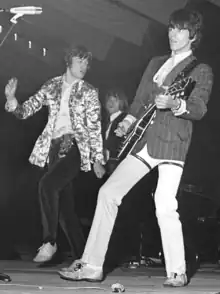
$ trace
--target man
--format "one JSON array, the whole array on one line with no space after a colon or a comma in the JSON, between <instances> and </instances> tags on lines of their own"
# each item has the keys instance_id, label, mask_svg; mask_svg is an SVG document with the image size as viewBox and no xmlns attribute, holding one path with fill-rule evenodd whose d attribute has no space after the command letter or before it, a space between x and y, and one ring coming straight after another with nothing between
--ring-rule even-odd
<instances>
[{"instance_id":1,"label":"man","mask_svg":"<svg viewBox=\"0 0 220 294\"><path fill-rule=\"evenodd\" d=\"M119 163L116 159L117 151L120 146L122 142L123 138L118 137L115 133L117 127L119 122L123 120L127 113L128 105L128 99L126 95L123 90L119 89L111 89L107 91L105 96L104 107L106 111L107 115L108 122L108 126L105 132L104 147L105 158L107 162L106 164L106 168L108 176L113 172Z\"/></svg>"},{"instance_id":2,"label":"man","mask_svg":"<svg viewBox=\"0 0 220 294\"><path fill-rule=\"evenodd\" d=\"M67 269L60 271L61 277L73 280L99 281L103 279L103 264L109 241L118 211L118 207L121 203L123 198L134 185L157 165L159 174L155 197L156 215L160 229L167 276L164 286L173 287L181 287L188 284L186 269L182 229L177 210L178 205L176 195L182 174L184 163L192 135L192 121L201 119L207 111L206 105L210 95L213 77L210 67L205 64L196 64L189 74L196 85L187 99L179 98L174 99L170 94L164 94L164 89L168 88L185 69L190 67L195 59L192 52L200 41L202 20L199 13L183 9L173 12L170 18L168 34L171 52L171 57L167 56L153 58L145 71L128 114L119 125L117 132L119 136L126 134L131 125L136 121L151 103L155 103L157 109L155 118L133 150L121 163L105 184L101 187L98 198L98 202L91 230L81 260L76 261Z\"/></svg>"},{"instance_id":3,"label":"man","mask_svg":"<svg viewBox=\"0 0 220 294\"><path fill-rule=\"evenodd\" d=\"M80 170L87 171L91 170L92 166L97 177L101 178L104 173L103 162L103 145L101 133L100 110L100 103L98 97L98 90L83 80L92 59L91 53L86 50L86 48L81 46L68 49L65 57L66 67L66 72L61 76L53 78L45 83L40 90L21 105L18 102L15 96L18 81L14 78L9 81L5 89L6 101L6 110L13 113L17 117L21 119L25 119L31 116L38 111L45 105L49 107L49 115L48 122L43 132L38 139L29 160L33 164L43 168L46 164L49 168L39 183L39 193L43 230L43 243L33 261L42 263L51 260L57 249L56 241L58 221L65 233L75 257L81 256L85 243L84 238L80 224L74 209L74 201L71 188L72 180L76 177Z\"/></svg>"}]
</instances>

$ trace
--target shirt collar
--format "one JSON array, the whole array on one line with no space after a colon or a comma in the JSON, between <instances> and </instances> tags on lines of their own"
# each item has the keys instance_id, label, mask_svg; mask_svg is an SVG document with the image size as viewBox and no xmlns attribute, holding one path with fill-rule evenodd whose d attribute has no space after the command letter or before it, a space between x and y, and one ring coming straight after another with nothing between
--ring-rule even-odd
<instances>
[{"instance_id":1,"label":"shirt collar","mask_svg":"<svg viewBox=\"0 0 220 294\"><path fill-rule=\"evenodd\" d=\"M112 114L111 114L110 118L110 122L114 121L121 113L123 111L120 110L116 112Z\"/></svg>"},{"instance_id":2,"label":"shirt collar","mask_svg":"<svg viewBox=\"0 0 220 294\"><path fill-rule=\"evenodd\" d=\"M190 50L185 52L184 52L176 54L174 54L173 51L171 55L174 59L174 62L175 64L178 63L189 56L192 55L192 50Z\"/></svg>"},{"instance_id":3,"label":"shirt collar","mask_svg":"<svg viewBox=\"0 0 220 294\"><path fill-rule=\"evenodd\" d=\"M63 84L66 88L71 87L75 84L79 82L80 81L82 80L78 79L77 79L71 83L68 83L65 79L65 75L63 75Z\"/></svg>"}]
</instances>

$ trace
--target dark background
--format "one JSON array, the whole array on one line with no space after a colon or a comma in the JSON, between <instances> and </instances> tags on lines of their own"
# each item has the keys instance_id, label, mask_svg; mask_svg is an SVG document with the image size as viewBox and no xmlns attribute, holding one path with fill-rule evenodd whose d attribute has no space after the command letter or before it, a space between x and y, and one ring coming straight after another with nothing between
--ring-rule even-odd
<instances>
[{"instance_id":1,"label":"dark background","mask_svg":"<svg viewBox=\"0 0 220 294\"><path fill-rule=\"evenodd\" d=\"M21 103L39 88L41 84L51 77L60 74L64 69L64 64L62 58L64 48L74 40L74 32L70 39L72 25L75 30L79 27L84 35L84 40L90 37L85 35L84 24L75 24L73 19L67 18L48 4L45 8L48 19L44 18L37 20L38 15L32 24L32 17L19 21L12 33L0 49L0 149L0 228L1 232L0 253L0 258L9 256L13 250L12 243L33 244L40 242L41 232L37 194L37 182L43 171L29 164L28 159L34 144L44 127L47 120L47 109L43 109L33 117L25 121L20 121L4 110L5 99L4 94L4 87L11 76L17 76L19 83L17 97ZM218 203L219 199L219 151L220 147L219 126L219 108L220 42L220 8L209 1L182 1L188 6L197 8L204 15L204 35L200 49L195 53L199 59L210 64L213 69L215 79L212 94L208 107L209 111L203 120L195 123L194 133L192 143L190 148L184 173L183 182L196 185L203 190L204 196L213 199ZM124 1L106 1L118 9L133 13L138 17L147 21L148 25L141 44L134 44L116 36L104 57L96 49L91 71L86 75L86 80L99 88L101 102L105 91L114 84L123 87L131 102L146 65L152 56L168 53L168 47L166 25L164 19L159 21L150 15L145 15L139 11L135 11L132 7L124 5ZM0 35L1 41L9 27L11 15L3 11L0 15L0 23L3 27L3 31ZM5 7L12 7L16 5L22 5L17 1L0 1L0 6ZM89 194L84 191L79 197L80 209L92 201L84 198L82 194ZM81 177L82 184L86 181L91 183L94 179L92 173ZM29 5L40 5L40 1L21 1ZM49 48L46 58L42 57L42 47ZM27 47L28 40L32 40L32 50ZM18 41L13 40L14 32L18 32ZM61 35L60 27L62 22L65 34ZM50 34L52 25L54 36ZM97 181L94 185L94 192L97 185ZM57 35L55 26L57 21Z\"/></svg>"}]
</instances>

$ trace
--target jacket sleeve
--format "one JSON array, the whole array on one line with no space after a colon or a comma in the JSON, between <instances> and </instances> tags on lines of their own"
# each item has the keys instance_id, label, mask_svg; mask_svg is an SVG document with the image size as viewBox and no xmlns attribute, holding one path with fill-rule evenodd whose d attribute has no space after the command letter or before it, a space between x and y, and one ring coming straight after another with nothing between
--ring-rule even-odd
<instances>
[{"instance_id":1,"label":"jacket sleeve","mask_svg":"<svg viewBox=\"0 0 220 294\"><path fill-rule=\"evenodd\" d=\"M86 113L86 122L88 130L90 143L91 153L91 161L92 163L97 162L104 164L103 146L103 142L101 130L101 105L98 96L98 91L94 89L90 90L87 96Z\"/></svg>"},{"instance_id":2,"label":"jacket sleeve","mask_svg":"<svg viewBox=\"0 0 220 294\"><path fill-rule=\"evenodd\" d=\"M212 70L208 65L204 64L199 64L193 71L191 75L193 80L196 82L193 90L185 104L185 111L183 114L175 116L182 118L190 120L199 120L206 114L207 110L207 105L211 92L213 81L213 75Z\"/></svg>"},{"instance_id":3,"label":"jacket sleeve","mask_svg":"<svg viewBox=\"0 0 220 294\"><path fill-rule=\"evenodd\" d=\"M15 109L11 110L10 108L10 104L7 102L6 101L5 107L6 111L11 112L18 118L21 119L26 119L31 116L42 108L43 105L46 105L46 100L47 102L46 95L48 88L48 83L45 83L37 93L32 96L22 104L17 103L17 105Z\"/></svg>"},{"instance_id":4,"label":"jacket sleeve","mask_svg":"<svg viewBox=\"0 0 220 294\"><path fill-rule=\"evenodd\" d=\"M138 118L139 114L143 112L145 109L145 104L146 106L151 98L149 90L149 84L153 83L152 82L152 69L154 65L155 58L153 58L149 63L143 75L140 83L137 89L135 97L130 107L128 115L129 114L133 116L133 117Z\"/></svg>"}]
</instances>

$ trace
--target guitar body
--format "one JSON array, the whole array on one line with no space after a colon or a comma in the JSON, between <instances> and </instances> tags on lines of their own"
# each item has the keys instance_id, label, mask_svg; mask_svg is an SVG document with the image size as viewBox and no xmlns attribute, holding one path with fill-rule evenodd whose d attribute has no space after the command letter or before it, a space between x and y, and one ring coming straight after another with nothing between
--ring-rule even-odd
<instances>
[{"instance_id":1,"label":"guitar body","mask_svg":"<svg viewBox=\"0 0 220 294\"><path fill-rule=\"evenodd\" d=\"M153 120L156 114L156 108L155 104L149 107L149 108L144 114L135 126L131 132L127 135L125 140L121 143L123 144L121 145L117 155L116 160L121 160L125 158L128 154L130 154L133 149L136 145L139 140L140 140L150 124Z\"/></svg>"},{"instance_id":2,"label":"guitar body","mask_svg":"<svg viewBox=\"0 0 220 294\"><path fill-rule=\"evenodd\" d=\"M128 154L130 154L136 145L141 139L143 135L151 123L154 119L156 115L156 105L154 104L149 106L147 110L143 115L137 122L131 132L126 136L119 149L116 158L114 159L119 161L123 160ZM172 99L180 98L186 100L187 100L193 89L195 85L195 81L193 81L191 77L187 77L182 79L175 82L166 90L165 94L170 95L174 98Z\"/></svg>"}]
</instances>

